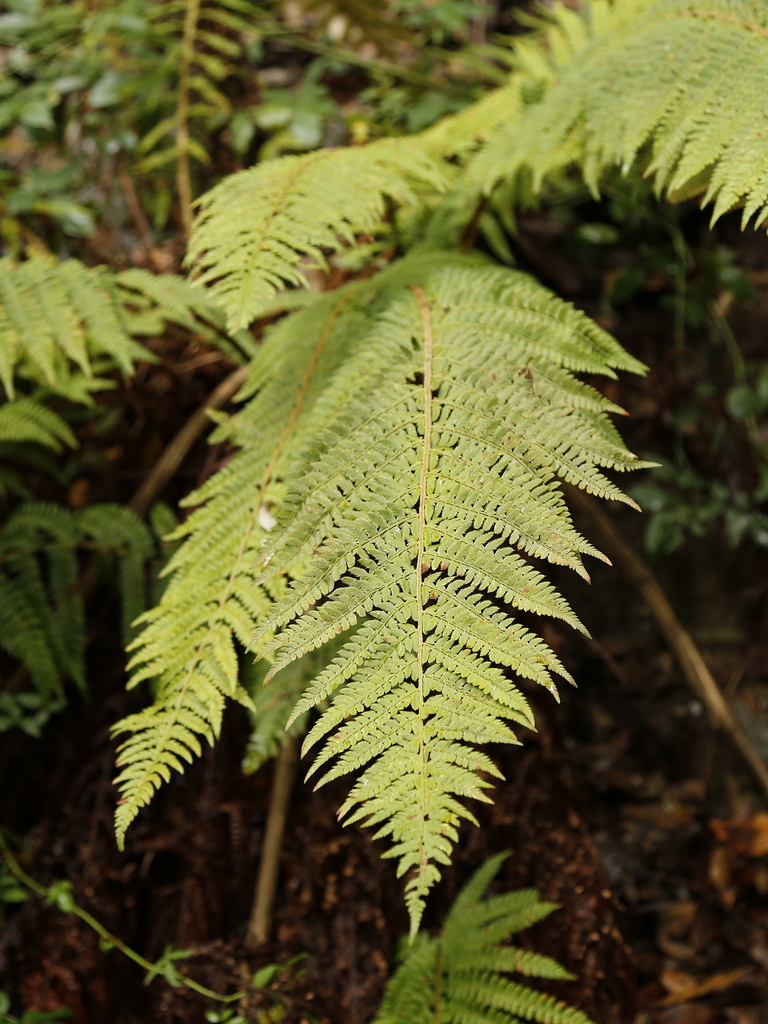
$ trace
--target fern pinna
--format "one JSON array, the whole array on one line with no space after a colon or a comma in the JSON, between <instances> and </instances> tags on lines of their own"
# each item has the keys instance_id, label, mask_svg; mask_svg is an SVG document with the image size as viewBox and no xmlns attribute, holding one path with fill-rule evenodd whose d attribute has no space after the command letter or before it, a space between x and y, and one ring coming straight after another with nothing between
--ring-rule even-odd
<instances>
[{"instance_id":1,"label":"fern pinna","mask_svg":"<svg viewBox=\"0 0 768 1024\"><path fill-rule=\"evenodd\" d=\"M567 979L572 977L553 958L506 944L514 934L547 917L557 906L541 900L534 889L517 890L483 899L483 894L508 854L495 855L478 869L453 903L440 934L434 938L421 933L412 944L403 948L402 962L387 987L381 1007L372 1024L513 1024L524 1019L542 1024L590 1024L588 1017L582 1012L507 976L513 974L546 979Z\"/></svg>"},{"instance_id":2,"label":"fern pinna","mask_svg":"<svg viewBox=\"0 0 768 1024\"><path fill-rule=\"evenodd\" d=\"M171 580L159 604L142 619L144 627L133 647L131 686L146 678L158 680L154 705L120 722L115 731L129 734L118 754L122 799L116 817L119 842L141 806L147 804L160 784L200 751L200 739L218 736L225 697L234 697L250 707L250 698L240 683L235 641L249 647L258 624L283 584L279 580L266 588L258 586L255 568L273 519L272 512L282 497L285 469L306 429L312 429L310 414L323 387L338 366L351 341L360 330L360 313L348 311L356 287L318 298L305 310L283 321L269 335L252 364L250 379L239 397L250 400L236 416L224 421L213 439L228 440L241 449L228 464L185 501L196 508L175 534L186 539L165 569Z\"/></svg>"}]
</instances>

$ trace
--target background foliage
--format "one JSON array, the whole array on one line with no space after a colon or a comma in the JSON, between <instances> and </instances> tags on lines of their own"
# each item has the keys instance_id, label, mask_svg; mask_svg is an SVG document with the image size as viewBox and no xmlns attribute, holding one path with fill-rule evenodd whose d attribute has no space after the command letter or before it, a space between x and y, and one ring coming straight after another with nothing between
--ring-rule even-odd
<instances>
[{"instance_id":1,"label":"background foliage","mask_svg":"<svg viewBox=\"0 0 768 1024\"><path fill-rule=\"evenodd\" d=\"M513 687L506 669L554 688L547 670L562 671L559 654L527 626L533 611L581 623L529 561L539 557L577 569L593 548L572 528L554 476L603 496L624 497L601 471L637 466L627 499L646 508L644 545L655 566L703 540L746 554L768 548L766 441L768 370L764 346L733 328L762 285L738 230L767 216L765 113L752 102L768 65L766 13L751 0L620 0L527 13L453 0L430 4L333 2L5 0L0 17L0 236L0 503L1 731L52 743L65 705L98 698L99 672L122 673L124 643L136 699L111 717L121 739L119 837L158 788L220 736L227 696L248 709L252 730L237 759L252 773L283 748L289 710L297 704L293 733L324 744L313 769L328 764L323 781L369 765L342 806L391 835L409 895L413 932L468 810L458 798L482 795L498 766L476 745L516 741L505 720L532 725L527 694ZM136 489L195 407L232 371L248 366L235 415L218 414L208 455L198 449L188 475L176 474L146 517L134 508ZM650 362L658 383L636 386L630 458L606 418L625 402L613 369L638 370ZM454 689L423 673L414 705L409 643L414 618ZM440 939L421 939L395 981L442 956L452 919ZM653 344L626 325L634 319L669 324L668 339ZM112 639L93 656L88 649L103 626L102 607L110 609ZM421 728L420 766L395 778ZM517 346L474 343L479 331L494 331ZM451 625L437 626L439 603L451 609ZM514 487L523 520L503 503ZM384 542L393 515L405 534ZM502 364L513 384L483 374ZM397 672L384 683L376 657ZM626 355L605 331L619 328ZM488 437L510 455L487 454ZM267 658L253 669L247 648Z\"/></svg>"}]
</instances>

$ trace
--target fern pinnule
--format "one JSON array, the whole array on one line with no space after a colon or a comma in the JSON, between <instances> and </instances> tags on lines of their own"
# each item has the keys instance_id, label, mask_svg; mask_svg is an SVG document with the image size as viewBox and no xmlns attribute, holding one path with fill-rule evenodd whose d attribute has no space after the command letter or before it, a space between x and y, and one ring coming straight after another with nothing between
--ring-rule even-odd
<instances>
[{"instance_id":1,"label":"fern pinnule","mask_svg":"<svg viewBox=\"0 0 768 1024\"><path fill-rule=\"evenodd\" d=\"M523 889L483 899L484 892L508 854L495 855L478 869L453 903L440 934L432 938L420 933L403 951L402 962L389 983L374 1024L513 1024L521 1019L547 1024L591 1024L585 1014L542 992L511 980L508 975L517 973L531 977L564 980L573 977L550 957L507 945L512 935L549 915L557 906L541 900L534 889Z\"/></svg>"},{"instance_id":2,"label":"fern pinnule","mask_svg":"<svg viewBox=\"0 0 768 1024\"><path fill-rule=\"evenodd\" d=\"M510 724L532 725L527 702L508 674L510 670L554 690L553 674L570 678L556 657L534 633L517 622L510 609L519 608L559 617L580 628L576 617L528 559L543 558L582 571L581 556L595 551L574 529L557 485L560 478L604 497L627 500L601 469L638 466L606 418L612 404L572 376L571 370L614 374L614 368L641 369L607 334L524 275L433 258L433 270L419 286L384 289L374 325L343 372L323 397L325 423L305 443L304 470L293 470L291 489L263 561L266 580L298 563L305 567L258 629L261 642L277 629L272 673L355 626L359 626L297 705L296 715L331 697L331 704L310 731L304 748L325 740L311 772L324 768L319 784L356 769L364 770L339 813L379 826L378 836L391 836L400 873L409 873L406 898L415 930L427 892L448 859L460 819L473 817L458 798L488 799L484 792L497 769L479 745L516 742Z\"/></svg>"},{"instance_id":3,"label":"fern pinnule","mask_svg":"<svg viewBox=\"0 0 768 1024\"><path fill-rule=\"evenodd\" d=\"M231 327L243 328L263 313L278 293L287 287L307 285L300 263L307 259L316 266L325 267L325 251L335 251L353 242L355 234L376 232L386 212L386 196L404 204L415 200L417 186L441 189L445 179L438 165L420 147L409 140L386 140L358 148L322 149L306 155L282 157L231 175L202 197L187 257L198 273L198 280L209 286L226 311Z\"/></svg>"}]
</instances>

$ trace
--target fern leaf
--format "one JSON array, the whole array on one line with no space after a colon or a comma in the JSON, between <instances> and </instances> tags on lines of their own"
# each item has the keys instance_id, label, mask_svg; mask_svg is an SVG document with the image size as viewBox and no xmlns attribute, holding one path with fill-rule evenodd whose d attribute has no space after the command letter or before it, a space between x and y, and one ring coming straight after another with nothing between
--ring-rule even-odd
<instances>
[{"instance_id":1,"label":"fern leaf","mask_svg":"<svg viewBox=\"0 0 768 1024\"><path fill-rule=\"evenodd\" d=\"M239 397L249 402L233 418L218 417L221 425L212 440L227 440L240 450L231 461L185 501L196 509L171 537L180 544L165 569L169 582L157 607L143 617L144 629L133 645L131 686L145 679L158 680L155 704L117 724L115 732L130 734L119 751L119 783L123 799L116 817L119 843L139 809L150 801L159 786L201 752L201 737L213 742L219 730L225 694L244 701L268 734L274 737L265 709L286 704L286 695L298 698L291 680L272 685L254 704L238 686L235 670L222 675L214 657L213 642L228 644L233 636L243 648L251 647L254 633L284 583L278 579L266 589L255 585L259 560L284 492L284 479L305 444L328 414L324 396L331 381L347 373L347 358L363 340L370 325L369 304L379 292L428 276L437 257L434 253L421 253L395 264L370 281L356 283L326 295L307 297L301 310L281 322L268 335L252 365L251 374ZM466 265L467 259L441 256L442 263ZM259 751L263 732L256 740Z\"/></svg>"},{"instance_id":2,"label":"fern leaf","mask_svg":"<svg viewBox=\"0 0 768 1024\"><path fill-rule=\"evenodd\" d=\"M158 681L157 697L152 707L120 721L114 731L130 735L120 748L118 781L123 799L116 816L119 842L139 809L149 801L160 784L199 754L201 737L212 742L218 734L225 697L233 697L252 707L251 700L239 684L233 638L246 647L283 583L265 588L255 586L254 566L263 552L263 544L273 521L270 511L282 498L282 476L300 438L310 426L308 414L360 329L360 313L344 315L357 289L353 288L316 298L309 308L277 325L260 349L240 398L252 397L240 413L222 424L214 439L230 439L241 451L185 503L197 507L174 535L184 540L165 568L171 579L158 606L143 617L144 628L133 645L131 686L148 677Z\"/></svg>"},{"instance_id":3,"label":"fern leaf","mask_svg":"<svg viewBox=\"0 0 768 1024\"><path fill-rule=\"evenodd\" d=\"M0 442L34 442L59 452L65 445L76 448L77 442L69 426L53 411L29 398L20 398L0 406Z\"/></svg>"},{"instance_id":4,"label":"fern leaf","mask_svg":"<svg viewBox=\"0 0 768 1024\"><path fill-rule=\"evenodd\" d=\"M292 488L263 562L267 580L297 564L307 565L259 628L257 643L278 629L272 673L356 625L360 626L298 703L297 715L330 696L332 702L308 735L305 748L326 740L311 772L324 768L320 783L353 770L365 769L339 813L379 826L378 836L391 836L400 871L409 875L405 893L415 931L426 894L448 860L461 818L472 818L459 797L488 800L486 774L500 774L479 747L489 742L516 742L510 723L531 725L530 710L509 671L555 690L553 674L570 678L553 653L512 615L516 607L558 617L582 627L529 558L547 559L585 574L580 557L595 550L575 531L557 485L560 478L603 497L627 500L601 470L637 466L606 417L607 401L573 377L573 371L614 374L614 368L641 369L606 333L525 275L455 263L433 271L422 288L392 287L357 357L323 397L327 423L306 444L303 471L294 471Z\"/></svg>"},{"instance_id":5,"label":"fern leaf","mask_svg":"<svg viewBox=\"0 0 768 1024\"><path fill-rule=\"evenodd\" d=\"M549 915L557 907L541 900L534 889L523 890L483 899L484 892L507 855L502 853L489 859L473 876L454 902L441 934L433 939L420 933L406 950L402 963L390 981L374 1024L509 1024L521 1020L537 1021L541 1024L590 1024L586 1015L541 992L510 980L508 974L525 973L535 977L564 979L572 977L551 958L518 950L506 944L511 936L532 923Z\"/></svg>"},{"instance_id":6,"label":"fern leaf","mask_svg":"<svg viewBox=\"0 0 768 1024\"><path fill-rule=\"evenodd\" d=\"M251 332L244 330L229 333L222 310L209 296L205 290L194 287L185 279L174 275L159 275L137 268L132 268L116 275L115 279L123 303L127 327L132 335L161 335L167 322L176 323L225 353L237 364L249 360L256 354L257 346Z\"/></svg>"},{"instance_id":7,"label":"fern leaf","mask_svg":"<svg viewBox=\"0 0 768 1024\"><path fill-rule=\"evenodd\" d=\"M325 251L335 251L353 242L355 233L369 233L377 229L384 215L386 196L402 203L413 202L418 184L440 189L444 179L437 164L418 146L405 140L385 140L362 148L324 149L302 156L283 157L232 175L203 196L189 248L188 261L198 269L198 281L209 286L226 311L231 327L243 328L260 315L279 292L289 286L306 286L301 261L325 268Z\"/></svg>"},{"instance_id":8,"label":"fern leaf","mask_svg":"<svg viewBox=\"0 0 768 1024\"><path fill-rule=\"evenodd\" d=\"M10 655L25 664L39 692L48 697L60 697L64 679L73 679L82 690L86 686L84 663L84 613L82 597L78 590L79 554L82 550L92 550L117 557L118 569L124 578L128 572L143 577L145 563L154 552L151 536L141 520L127 508L115 505L95 505L79 514L55 504L29 501L21 505L9 518L0 532L0 643ZM142 587L139 610L146 606Z\"/></svg>"},{"instance_id":9,"label":"fern leaf","mask_svg":"<svg viewBox=\"0 0 768 1024\"><path fill-rule=\"evenodd\" d=\"M74 259L57 264L46 257L34 256L21 264L6 256L0 260L0 380L9 398L14 396L14 374L78 401L87 401L89 392L106 384L94 378L93 360L105 356L125 373L130 373L137 359L155 360L152 354L133 339L126 328L120 303L113 289L109 271L86 268Z\"/></svg>"},{"instance_id":10,"label":"fern leaf","mask_svg":"<svg viewBox=\"0 0 768 1024\"><path fill-rule=\"evenodd\" d=\"M593 191L598 192L601 171L616 164L625 171L642 155L646 173L673 199L703 192L702 204L714 202L713 221L734 206L742 206L744 226L754 215L761 224L768 215L768 139L762 107L754 102L768 76L768 13L764 4L747 0L617 0L610 5L593 0L583 18L568 11L569 45L541 54L550 64L552 82L541 101L505 125L474 162L472 174L489 188L499 177L514 177L523 167L532 170L536 182L558 167L577 161ZM561 36L564 40L565 12L559 7Z\"/></svg>"}]
</instances>

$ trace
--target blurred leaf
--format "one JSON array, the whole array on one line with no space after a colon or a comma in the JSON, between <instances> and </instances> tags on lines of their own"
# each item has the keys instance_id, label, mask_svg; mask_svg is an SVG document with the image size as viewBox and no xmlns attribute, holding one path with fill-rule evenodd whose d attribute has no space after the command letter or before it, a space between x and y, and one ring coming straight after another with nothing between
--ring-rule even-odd
<instances>
[{"instance_id":1,"label":"blurred leaf","mask_svg":"<svg viewBox=\"0 0 768 1024\"><path fill-rule=\"evenodd\" d=\"M106 71L89 90L88 99L89 104L92 109L102 109L115 105L120 101L122 88L125 79L123 75L113 71Z\"/></svg>"},{"instance_id":2,"label":"blurred leaf","mask_svg":"<svg viewBox=\"0 0 768 1024\"><path fill-rule=\"evenodd\" d=\"M737 419L741 419L758 415L765 409L767 402L757 392L747 385L741 384L733 387L726 393L725 404L726 408L730 415Z\"/></svg>"},{"instance_id":3,"label":"blurred leaf","mask_svg":"<svg viewBox=\"0 0 768 1024\"><path fill-rule=\"evenodd\" d=\"M609 224L594 222L587 222L579 225L576 231L576 235L582 240L597 245L610 245L616 243L621 235L615 226Z\"/></svg>"}]
</instances>

